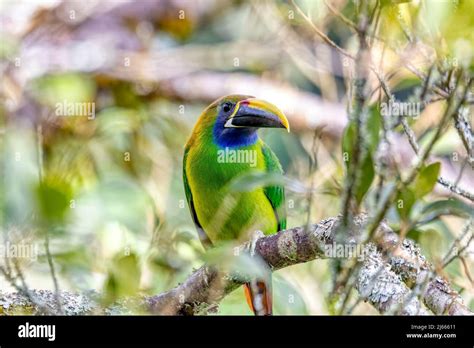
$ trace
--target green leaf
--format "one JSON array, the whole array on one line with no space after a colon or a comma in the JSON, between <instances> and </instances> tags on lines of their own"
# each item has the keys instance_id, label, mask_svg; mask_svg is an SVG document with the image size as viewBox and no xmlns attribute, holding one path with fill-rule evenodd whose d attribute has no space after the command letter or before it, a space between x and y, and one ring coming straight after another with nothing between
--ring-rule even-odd
<instances>
[{"instance_id":1,"label":"green leaf","mask_svg":"<svg viewBox=\"0 0 474 348\"><path fill-rule=\"evenodd\" d=\"M355 127L355 123L351 121L345 128L342 140L342 152L343 160L347 168L349 162L351 158L350 157L355 144L356 131Z\"/></svg>"},{"instance_id":2,"label":"green leaf","mask_svg":"<svg viewBox=\"0 0 474 348\"><path fill-rule=\"evenodd\" d=\"M363 198L372 184L375 174L374 166L371 153L375 151L379 140L380 120L380 116L376 107L372 107L368 116L366 127L367 127L368 137L367 142L368 148L360 164L361 168L361 172L358 178L354 192L356 200L360 204ZM342 141L343 160L347 168L348 164L351 159L352 153L355 146L356 136L356 125L352 120L345 128Z\"/></svg>"},{"instance_id":3,"label":"green leaf","mask_svg":"<svg viewBox=\"0 0 474 348\"><path fill-rule=\"evenodd\" d=\"M440 162L435 162L423 168L418 175L412 188L416 196L416 197L420 198L424 196L432 191L437 181L439 175L440 169Z\"/></svg>"},{"instance_id":4,"label":"green leaf","mask_svg":"<svg viewBox=\"0 0 474 348\"><path fill-rule=\"evenodd\" d=\"M39 209L41 213L42 217L51 222L53 221L57 222L63 220L65 216L69 206L70 200L70 196L67 188L61 187L61 185L44 182L37 187L37 200Z\"/></svg>"},{"instance_id":5,"label":"green leaf","mask_svg":"<svg viewBox=\"0 0 474 348\"><path fill-rule=\"evenodd\" d=\"M377 149L380 137L381 121L381 117L380 112L377 106L372 106L369 111L366 124L367 131L368 137L366 140L369 147L373 154Z\"/></svg>"},{"instance_id":6,"label":"green leaf","mask_svg":"<svg viewBox=\"0 0 474 348\"><path fill-rule=\"evenodd\" d=\"M400 216L403 220L407 220L410 214L412 208L416 200L416 198L415 193L409 188L407 188L399 192L396 203L396 207L398 212Z\"/></svg>"},{"instance_id":7,"label":"green leaf","mask_svg":"<svg viewBox=\"0 0 474 348\"><path fill-rule=\"evenodd\" d=\"M454 215L464 217L474 216L474 208L471 206L459 200L455 199L449 199L443 200L433 202L426 205L422 210L421 214L425 215L430 214L435 214Z\"/></svg>"},{"instance_id":8,"label":"green leaf","mask_svg":"<svg viewBox=\"0 0 474 348\"><path fill-rule=\"evenodd\" d=\"M375 174L374 166L370 152L367 152L361 167L361 172L359 175L357 185L355 192L355 196L358 203L360 204L363 198L372 184Z\"/></svg>"},{"instance_id":9,"label":"green leaf","mask_svg":"<svg viewBox=\"0 0 474 348\"><path fill-rule=\"evenodd\" d=\"M412 229L407 233L406 237L413 240L418 243L421 235L424 231L419 229Z\"/></svg>"},{"instance_id":10,"label":"green leaf","mask_svg":"<svg viewBox=\"0 0 474 348\"><path fill-rule=\"evenodd\" d=\"M440 251L445 250L449 244L443 235L443 232L438 229L430 228L425 230L420 234L419 238L419 242L423 249L426 254L424 255L429 259L436 255L438 258L440 254Z\"/></svg>"}]
</instances>

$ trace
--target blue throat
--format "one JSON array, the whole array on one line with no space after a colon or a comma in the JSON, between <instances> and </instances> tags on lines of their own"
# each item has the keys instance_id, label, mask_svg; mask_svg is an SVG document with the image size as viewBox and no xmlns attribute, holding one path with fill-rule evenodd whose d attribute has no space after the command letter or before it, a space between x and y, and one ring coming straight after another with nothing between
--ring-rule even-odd
<instances>
[{"instance_id":1,"label":"blue throat","mask_svg":"<svg viewBox=\"0 0 474 348\"><path fill-rule=\"evenodd\" d=\"M256 143L258 139L257 128L224 128L225 118L219 116L213 128L213 135L214 141L219 147L226 148L226 147L231 148L246 146L252 145Z\"/></svg>"}]
</instances>

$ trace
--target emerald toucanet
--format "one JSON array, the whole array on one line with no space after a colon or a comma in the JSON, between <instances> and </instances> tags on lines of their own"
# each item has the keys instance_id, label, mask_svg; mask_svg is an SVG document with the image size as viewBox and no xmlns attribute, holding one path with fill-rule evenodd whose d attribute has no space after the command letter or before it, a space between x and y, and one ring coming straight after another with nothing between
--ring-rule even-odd
<instances>
[{"instance_id":1,"label":"emerald toucanet","mask_svg":"<svg viewBox=\"0 0 474 348\"><path fill-rule=\"evenodd\" d=\"M284 128L289 131L289 124L284 114L273 104L245 95L230 95L219 99L207 107L199 118L185 147L183 162L183 180L189 208L200 238L206 248L223 242L248 240L255 231L261 231L266 235L275 233L286 228L286 219L284 187L278 185L258 188L243 192L229 191L229 184L236 178L251 171L257 171L267 173L283 173L278 159L272 151L259 137L256 131L260 128ZM271 273L263 280L259 279L246 284L244 289L248 303L255 314L272 314Z\"/></svg>"}]
</instances>

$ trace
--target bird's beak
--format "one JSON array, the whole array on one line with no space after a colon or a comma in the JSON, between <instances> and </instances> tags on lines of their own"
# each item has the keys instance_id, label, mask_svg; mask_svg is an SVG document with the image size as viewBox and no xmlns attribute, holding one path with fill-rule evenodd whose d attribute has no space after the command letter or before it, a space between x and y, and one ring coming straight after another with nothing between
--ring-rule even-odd
<instances>
[{"instance_id":1,"label":"bird's beak","mask_svg":"<svg viewBox=\"0 0 474 348\"><path fill-rule=\"evenodd\" d=\"M263 100L252 98L239 101L236 105L233 113L227 120L225 124L225 128L285 128L289 133L290 129L289 122L283 113L274 105Z\"/></svg>"}]
</instances>

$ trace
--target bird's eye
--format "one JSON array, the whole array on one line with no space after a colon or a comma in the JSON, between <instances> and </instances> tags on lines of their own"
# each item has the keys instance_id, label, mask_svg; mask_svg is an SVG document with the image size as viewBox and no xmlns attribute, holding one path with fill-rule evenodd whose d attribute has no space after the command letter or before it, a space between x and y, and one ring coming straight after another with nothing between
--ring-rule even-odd
<instances>
[{"instance_id":1,"label":"bird's eye","mask_svg":"<svg viewBox=\"0 0 474 348\"><path fill-rule=\"evenodd\" d=\"M229 112L231 109L232 108L232 104L230 103L226 103L222 106L224 107L222 108L225 113Z\"/></svg>"}]
</instances>

